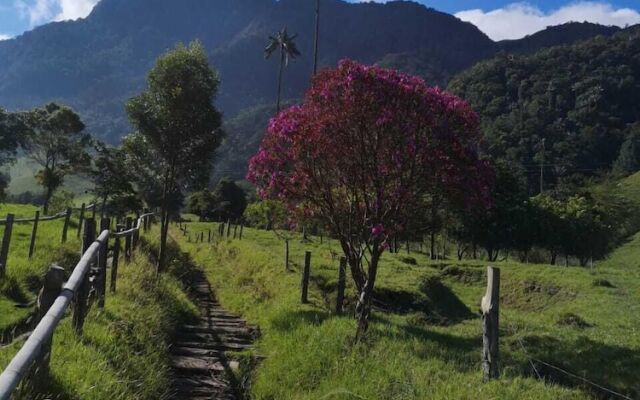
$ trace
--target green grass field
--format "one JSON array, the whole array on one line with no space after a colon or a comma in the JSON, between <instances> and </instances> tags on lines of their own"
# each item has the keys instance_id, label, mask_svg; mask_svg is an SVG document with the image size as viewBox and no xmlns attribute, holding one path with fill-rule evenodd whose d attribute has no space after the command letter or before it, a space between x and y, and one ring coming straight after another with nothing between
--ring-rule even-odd
<instances>
[{"instance_id":1,"label":"green grass field","mask_svg":"<svg viewBox=\"0 0 640 400\"><path fill-rule=\"evenodd\" d=\"M264 359L252 376L252 399L584 399L593 396L590 386L539 363L534 363L538 372L547 381L538 380L530 359L541 360L633 398L640 396L640 385L636 372L640 362L640 335L636 318L640 309L640 234L593 269L502 262L497 264L502 270L501 301L501 379L487 384L482 383L480 368L481 334L479 303L485 289L484 261L458 261L448 260L433 262L423 254L384 254L378 282L378 306L373 315L369 336L364 343L354 345L355 321L351 316L337 316L333 314L338 260L331 255L339 250L334 243L302 242L300 236L290 241L294 272L285 272L283 261L284 244L271 232L245 229L243 241L216 238L215 243L194 244L174 228L173 234L197 264L205 268L224 306L243 315L250 321L259 325L263 334L255 352ZM305 249L312 252L311 305L299 305L300 271ZM217 224L190 223L189 228L192 238L196 232L217 228Z\"/></svg>"}]
</instances>

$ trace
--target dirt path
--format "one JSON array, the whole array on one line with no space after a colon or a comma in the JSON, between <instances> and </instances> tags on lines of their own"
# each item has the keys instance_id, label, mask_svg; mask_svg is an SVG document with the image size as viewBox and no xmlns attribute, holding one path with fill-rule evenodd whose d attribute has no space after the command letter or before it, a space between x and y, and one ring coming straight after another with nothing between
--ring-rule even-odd
<instances>
[{"instance_id":1,"label":"dirt path","mask_svg":"<svg viewBox=\"0 0 640 400\"><path fill-rule=\"evenodd\" d=\"M255 329L249 327L245 321L226 312L216 300L210 285L203 274L199 272L194 275L193 284L194 297L201 310L201 317L195 325L186 325L180 330L172 349L172 360L174 375L172 400L200 400L211 399L238 400L243 398L239 384L235 379L231 369L237 368L237 362L229 359L227 352L232 351L239 351L250 347L255 336Z\"/></svg>"}]
</instances>

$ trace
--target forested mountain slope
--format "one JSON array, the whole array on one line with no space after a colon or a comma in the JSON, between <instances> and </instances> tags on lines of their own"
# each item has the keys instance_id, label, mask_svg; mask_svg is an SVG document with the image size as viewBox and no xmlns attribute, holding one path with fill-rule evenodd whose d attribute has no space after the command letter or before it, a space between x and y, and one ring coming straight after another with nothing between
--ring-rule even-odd
<instances>
[{"instance_id":1,"label":"forested mountain slope","mask_svg":"<svg viewBox=\"0 0 640 400\"><path fill-rule=\"evenodd\" d=\"M0 106L10 109L30 108L55 99L69 104L79 112L93 133L114 143L131 130L124 114L123 102L142 87L145 74L158 55L179 41L201 40L210 53L211 61L219 70L223 82L218 102L228 117L245 108L274 101L276 89L277 60L264 61L263 50L268 36L286 25L290 32L298 34L297 42L303 56L286 68L284 98L299 98L307 87L312 69L314 29L314 0L186 0L178 2L170 0L102 0L87 19L47 24L12 40L0 42ZM320 64L332 66L341 58L348 57L367 63L378 62L423 75L433 84L444 86L454 74L499 51L503 45L494 42L472 25L414 2L400 1L387 4L362 3L354 4L339 0L322 0L320 37ZM578 24L572 30L582 32L582 36L550 33L554 40L537 41L521 46L531 50L550 43L564 42L600 33L606 34L610 28L595 26L588 29Z\"/></svg>"},{"instance_id":2,"label":"forested mountain slope","mask_svg":"<svg viewBox=\"0 0 640 400\"><path fill-rule=\"evenodd\" d=\"M631 27L610 37L599 36L574 45L554 47L529 55L514 56L504 53L490 60L477 65L455 78L449 86L449 90L465 98L482 117L482 126L486 139L485 152L497 159L503 159L521 167L522 173L527 175L532 193L538 190L540 170L542 164L546 184L575 182L581 176L594 174L615 165L628 172L637 171L640 130L640 27Z\"/></svg>"}]
</instances>

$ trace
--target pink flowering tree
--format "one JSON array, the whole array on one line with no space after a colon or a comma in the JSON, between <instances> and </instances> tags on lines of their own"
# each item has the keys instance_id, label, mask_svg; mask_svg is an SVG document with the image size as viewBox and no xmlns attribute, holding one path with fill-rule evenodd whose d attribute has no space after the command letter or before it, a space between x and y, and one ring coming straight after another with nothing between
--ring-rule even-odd
<instances>
[{"instance_id":1,"label":"pink flowering tree","mask_svg":"<svg viewBox=\"0 0 640 400\"><path fill-rule=\"evenodd\" d=\"M248 179L257 185L261 197L279 199L287 205L294 215L320 220L339 242L348 261L352 277L360 294L356 311L359 322L357 338L366 332L379 261L393 235L402 234L412 218L424 212L425 206L435 194L463 207L486 206L491 172L477 154L480 138L478 117L465 102L438 89L427 87L422 79L386 69L362 65L350 60L342 60L336 69L325 70L316 75L302 105L284 110L271 120L259 151L250 161Z\"/></svg>"}]
</instances>

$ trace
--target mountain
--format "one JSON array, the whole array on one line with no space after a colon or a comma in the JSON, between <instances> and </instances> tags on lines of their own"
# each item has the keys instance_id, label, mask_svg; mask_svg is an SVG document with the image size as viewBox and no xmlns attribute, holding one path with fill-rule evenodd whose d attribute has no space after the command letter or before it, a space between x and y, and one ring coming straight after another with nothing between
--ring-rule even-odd
<instances>
[{"instance_id":1,"label":"mountain","mask_svg":"<svg viewBox=\"0 0 640 400\"><path fill-rule=\"evenodd\" d=\"M290 65L285 72L284 98L299 99L308 86L311 72L314 28L314 0L102 0L86 19L47 24L11 40L0 42L0 106L10 109L31 108L52 100L67 103L78 111L92 133L114 144L131 130L122 106L127 99L142 89L145 77L158 55L180 42L200 40L208 50L211 62L219 71L222 83L217 102L229 122L241 111L247 109L265 117L263 105L275 102L277 59L264 60L263 51L268 36L286 25L289 31L298 34L297 42L304 56ZM431 84L445 86L455 74L501 51L533 51L550 44L566 43L600 34L610 34L612 29L595 25L576 24L550 29L522 40L496 43L475 27L452 16L410 1L397 1L386 3L350 3L340 0L323 0L321 11L320 62L322 66L333 66L342 58L348 57L367 63L377 63L424 76ZM245 137L256 136L256 131L244 123L227 123L228 142L242 143ZM265 120L252 119L261 125L254 129L263 129ZM238 166L243 157L233 156Z\"/></svg>"},{"instance_id":2,"label":"mountain","mask_svg":"<svg viewBox=\"0 0 640 400\"><path fill-rule=\"evenodd\" d=\"M506 160L514 171L518 170L528 178L530 190L535 194L539 189L540 170L542 166L546 184L575 185L586 177L595 175L612 167L614 163L632 172L640 163L640 25L620 31L609 37L601 35L579 43L545 49L529 55L510 55L503 53L492 59L478 64L454 78L449 85L450 91L466 99L481 116L483 132L486 140L484 151L493 158Z\"/></svg>"},{"instance_id":3,"label":"mountain","mask_svg":"<svg viewBox=\"0 0 640 400\"><path fill-rule=\"evenodd\" d=\"M560 25L547 27L546 29L517 40L505 40L498 42L498 46L503 50L510 53L524 53L533 52L545 48L568 44L588 39L599 35L610 36L622 29L614 26L607 26L586 22L570 22Z\"/></svg>"}]
</instances>

